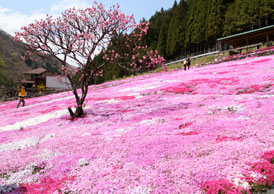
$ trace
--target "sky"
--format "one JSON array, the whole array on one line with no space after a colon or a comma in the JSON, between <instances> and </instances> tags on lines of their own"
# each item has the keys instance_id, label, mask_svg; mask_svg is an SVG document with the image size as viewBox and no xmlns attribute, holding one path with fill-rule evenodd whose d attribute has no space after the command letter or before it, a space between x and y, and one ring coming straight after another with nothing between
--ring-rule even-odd
<instances>
[{"instance_id":1,"label":"sky","mask_svg":"<svg viewBox=\"0 0 274 194\"><path fill-rule=\"evenodd\" d=\"M73 7L80 8L84 8L88 7L92 4L93 0L0 0L0 29L1 29L14 36L14 32L20 31L20 28L29 24L46 16L46 14L57 16L61 14L65 9ZM121 11L128 15L134 14L136 21L140 21L143 17L148 20L156 11L160 11L162 8L167 9L171 8L175 0L97 0L97 2L101 2L108 7L117 3L119 3Z\"/></svg>"}]
</instances>

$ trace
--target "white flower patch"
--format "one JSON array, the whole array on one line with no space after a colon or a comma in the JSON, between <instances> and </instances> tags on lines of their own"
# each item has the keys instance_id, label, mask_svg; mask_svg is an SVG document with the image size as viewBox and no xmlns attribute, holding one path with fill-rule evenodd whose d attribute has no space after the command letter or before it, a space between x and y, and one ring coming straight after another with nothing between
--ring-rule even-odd
<instances>
[{"instance_id":1,"label":"white flower patch","mask_svg":"<svg viewBox=\"0 0 274 194\"><path fill-rule=\"evenodd\" d=\"M26 127L35 125L39 124L43 122L45 122L51 119L58 118L68 113L67 109L63 109L55 112L50 112L52 113L45 114L35 117L22 121L16 123L11 125L7 125L2 127L0 127L0 132L7 131L8 131L25 128ZM86 109L90 108L91 107L86 107Z\"/></svg>"},{"instance_id":2,"label":"white flower patch","mask_svg":"<svg viewBox=\"0 0 274 194\"><path fill-rule=\"evenodd\" d=\"M244 179L240 178L235 178L234 177L233 182L235 185L243 187L245 189L250 189L250 186L248 182L242 180Z\"/></svg>"},{"instance_id":3,"label":"white flower patch","mask_svg":"<svg viewBox=\"0 0 274 194\"><path fill-rule=\"evenodd\" d=\"M5 131L9 131L18 129L23 128L30 126L39 124L40 123L45 122L51 119L60 117L65 114L67 114L67 109L63 109L63 110L58 111L46 114L41 115L37 117L32 118L22 121L16 123L11 125L7 125L0 128L0 132Z\"/></svg>"},{"instance_id":4,"label":"white flower patch","mask_svg":"<svg viewBox=\"0 0 274 194\"><path fill-rule=\"evenodd\" d=\"M242 115L237 118L236 119L237 121L244 120L250 120L250 117L249 117Z\"/></svg>"},{"instance_id":5,"label":"white flower patch","mask_svg":"<svg viewBox=\"0 0 274 194\"><path fill-rule=\"evenodd\" d=\"M249 183L245 181L243 177L244 177L240 172L236 172L238 173L235 173L228 175L228 180L229 178L230 182L234 183L235 185L243 187L245 189L250 189L250 187Z\"/></svg>"},{"instance_id":6,"label":"white flower patch","mask_svg":"<svg viewBox=\"0 0 274 194\"><path fill-rule=\"evenodd\" d=\"M120 101L121 100L111 99L110 100L106 100L100 101L100 103L113 104L114 104Z\"/></svg>"},{"instance_id":7,"label":"white flower patch","mask_svg":"<svg viewBox=\"0 0 274 194\"><path fill-rule=\"evenodd\" d=\"M225 110L230 111L236 113L238 113L244 110L245 109L241 106L243 105L231 105L233 106L229 106L219 107L218 110Z\"/></svg>"},{"instance_id":8,"label":"white flower patch","mask_svg":"<svg viewBox=\"0 0 274 194\"><path fill-rule=\"evenodd\" d=\"M208 109L211 110L215 110L216 108L216 106L215 105L212 105L208 106Z\"/></svg>"},{"instance_id":9,"label":"white flower patch","mask_svg":"<svg viewBox=\"0 0 274 194\"><path fill-rule=\"evenodd\" d=\"M177 80L173 79L175 80L163 80L162 84L163 83L178 83L183 80Z\"/></svg>"},{"instance_id":10,"label":"white flower patch","mask_svg":"<svg viewBox=\"0 0 274 194\"><path fill-rule=\"evenodd\" d=\"M263 175L255 172L251 172L250 176L257 180L261 178L265 178Z\"/></svg>"},{"instance_id":11,"label":"white flower patch","mask_svg":"<svg viewBox=\"0 0 274 194\"><path fill-rule=\"evenodd\" d=\"M274 97L274 95L264 95L259 97L262 97L260 98L267 99L271 97Z\"/></svg>"},{"instance_id":12,"label":"white flower patch","mask_svg":"<svg viewBox=\"0 0 274 194\"><path fill-rule=\"evenodd\" d=\"M85 166L89 165L90 163L86 158L82 158L78 160L78 166L82 167Z\"/></svg>"},{"instance_id":13,"label":"white flower patch","mask_svg":"<svg viewBox=\"0 0 274 194\"><path fill-rule=\"evenodd\" d=\"M0 193L9 193L13 191L14 190L19 187L19 184L15 184L11 185L5 184L1 185L0 183Z\"/></svg>"},{"instance_id":14,"label":"white flower patch","mask_svg":"<svg viewBox=\"0 0 274 194\"><path fill-rule=\"evenodd\" d=\"M81 135L82 137L89 136L92 134L90 133L85 133Z\"/></svg>"},{"instance_id":15,"label":"white flower patch","mask_svg":"<svg viewBox=\"0 0 274 194\"><path fill-rule=\"evenodd\" d=\"M10 176L8 180L7 179L6 184L10 184L11 186L11 184L22 183L26 181L25 178L27 176L28 176L32 175L33 169L31 165L30 167L28 167L18 172L17 172L10 174Z\"/></svg>"},{"instance_id":16,"label":"white flower patch","mask_svg":"<svg viewBox=\"0 0 274 194\"><path fill-rule=\"evenodd\" d=\"M49 150L45 149L44 149L42 154L38 155L38 156L41 160L42 161L47 161L57 156L58 154L59 153L55 153Z\"/></svg>"},{"instance_id":17,"label":"white flower patch","mask_svg":"<svg viewBox=\"0 0 274 194\"><path fill-rule=\"evenodd\" d=\"M51 103L60 101L61 103L61 101L71 99L75 97L73 96L66 96L68 97L59 98L43 102L41 102L34 104L29 105L26 107L40 106L46 104L51 104Z\"/></svg>"},{"instance_id":18,"label":"white flower patch","mask_svg":"<svg viewBox=\"0 0 274 194\"><path fill-rule=\"evenodd\" d=\"M158 123L162 120L159 120L159 118L155 118L148 120L144 120L140 122L141 125L150 126L154 124Z\"/></svg>"},{"instance_id":19,"label":"white flower patch","mask_svg":"<svg viewBox=\"0 0 274 194\"><path fill-rule=\"evenodd\" d=\"M54 135L56 134L50 134L48 135L47 135L40 140L40 142L43 142L51 139L56 136Z\"/></svg>"},{"instance_id":20,"label":"white flower patch","mask_svg":"<svg viewBox=\"0 0 274 194\"><path fill-rule=\"evenodd\" d=\"M244 99L244 96L238 95L240 96L235 97L235 100L240 101Z\"/></svg>"},{"instance_id":21,"label":"white flower patch","mask_svg":"<svg viewBox=\"0 0 274 194\"><path fill-rule=\"evenodd\" d=\"M23 183L27 183L36 182L40 179L38 179L38 174L37 176L33 175L33 171L34 167L36 164L33 163L28 165L27 164L26 168L20 171L13 173L9 173L7 177L9 178L5 179L1 179L3 180L3 185L0 185L0 193L10 192L15 189L19 187L19 184ZM30 177L26 179L29 175Z\"/></svg>"},{"instance_id":22,"label":"white flower patch","mask_svg":"<svg viewBox=\"0 0 274 194\"><path fill-rule=\"evenodd\" d=\"M238 113L244 110L244 106L243 108L242 105L233 105L229 106L217 107L213 105L214 106L209 106L207 107L211 110L207 113L209 114L213 114L217 112L215 111L229 111L234 113Z\"/></svg>"},{"instance_id":23,"label":"white flower patch","mask_svg":"<svg viewBox=\"0 0 274 194\"><path fill-rule=\"evenodd\" d=\"M29 138L13 142L12 142L5 144L1 144L0 147L0 152L3 151L19 150L36 145L37 143L46 141L55 136L53 135L48 135L41 139L39 139L36 137Z\"/></svg>"},{"instance_id":24,"label":"white flower patch","mask_svg":"<svg viewBox=\"0 0 274 194\"><path fill-rule=\"evenodd\" d=\"M147 90L156 88L162 85L161 83L157 82L152 82L152 83L140 85L135 87L129 87L118 91L121 92L137 92Z\"/></svg>"},{"instance_id":25,"label":"white flower patch","mask_svg":"<svg viewBox=\"0 0 274 194\"><path fill-rule=\"evenodd\" d=\"M147 194L151 193L152 189L153 188L142 188L141 186L137 186L133 188L129 188L126 192L128 194Z\"/></svg>"},{"instance_id":26,"label":"white flower patch","mask_svg":"<svg viewBox=\"0 0 274 194\"><path fill-rule=\"evenodd\" d=\"M215 113L212 111L208 111L209 116L210 115L214 115Z\"/></svg>"},{"instance_id":27,"label":"white flower patch","mask_svg":"<svg viewBox=\"0 0 274 194\"><path fill-rule=\"evenodd\" d=\"M139 99L145 97L139 93L132 93L131 95L135 97L135 99Z\"/></svg>"},{"instance_id":28,"label":"white flower patch","mask_svg":"<svg viewBox=\"0 0 274 194\"><path fill-rule=\"evenodd\" d=\"M19 150L32 146L36 145L39 141L38 139L30 138L26 138L28 139L19 140L21 141L12 142L5 144L1 144L0 147L0 152L4 151Z\"/></svg>"},{"instance_id":29,"label":"white flower patch","mask_svg":"<svg viewBox=\"0 0 274 194\"><path fill-rule=\"evenodd\" d=\"M137 92L135 93L131 93L132 96L139 96L141 94Z\"/></svg>"},{"instance_id":30,"label":"white flower patch","mask_svg":"<svg viewBox=\"0 0 274 194\"><path fill-rule=\"evenodd\" d=\"M124 128L118 128L120 129L116 129L115 131L108 131L103 134L105 136L105 140L110 141L114 138L116 137L120 137L121 136L127 132L130 131L131 128L126 129Z\"/></svg>"}]
</instances>

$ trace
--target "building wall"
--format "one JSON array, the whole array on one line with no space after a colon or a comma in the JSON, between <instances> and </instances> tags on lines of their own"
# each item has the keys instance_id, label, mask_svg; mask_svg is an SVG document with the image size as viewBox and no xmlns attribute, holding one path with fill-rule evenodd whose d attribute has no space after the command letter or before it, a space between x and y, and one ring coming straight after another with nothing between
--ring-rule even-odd
<instances>
[{"instance_id":1,"label":"building wall","mask_svg":"<svg viewBox=\"0 0 274 194\"><path fill-rule=\"evenodd\" d=\"M66 77L62 77L60 82L58 79L57 81L56 76L46 76L46 86L47 88L58 89L69 89L71 86L71 84L70 84L68 79Z\"/></svg>"},{"instance_id":2,"label":"building wall","mask_svg":"<svg viewBox=\"0 0 274 194\"><path fill-rule=\"evenodd\" d=\"M31 75L29 74L24 74L25 78L27 81L31 81Z\"/></svg>"},{"instance_id":3,"label":"building wall","mask_svg":"<svg viewBox=\"0 0 274 194\"><path fill-rule=\"evenodd\" d=\"M48 76L54 76L54 74L49 72L45 72L41 74L40 73L39 78L41 75L42 78L46 78Z\"/></svg>"}]
</instances>

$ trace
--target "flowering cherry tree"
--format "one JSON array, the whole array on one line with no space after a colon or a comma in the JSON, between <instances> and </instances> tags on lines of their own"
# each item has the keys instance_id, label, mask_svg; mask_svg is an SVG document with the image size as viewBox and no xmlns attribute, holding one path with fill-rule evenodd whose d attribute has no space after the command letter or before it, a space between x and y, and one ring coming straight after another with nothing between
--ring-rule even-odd
<instances>
[{"instance_id":1,"label":"flowering cherry tree","mask_svg":"<svg viewBox=\"0 0 274 194\"><path fill-rule=\"evenodd\" d=\"M85 9L74 9L76 8L67 9L60 17L56 18L49 16L44 19L35 22L21 29L24 31L16 33L15 39L24 42L31 56L48 57L55 57L62 65L62 74L67 77L71 85L71 90L75 97L77 106L75 112L68 108L72 118L81 117L84 113L84 104L89 85L96 76L102 76L104 66L116 63L118 65L134 72L154 67L158 64L163 64L164 59L156 52L152 51L148 51L147 47L141 44L142 37L147 33L148 28L148 24L144 22L137 24L133 16L128 16L122 13L119 9L119 5L114 5L107 10L103 4L94 1L92 7ZM103 63L97 64L94 59L94 56L103 51Z\"/></svg>"}]
</instances>

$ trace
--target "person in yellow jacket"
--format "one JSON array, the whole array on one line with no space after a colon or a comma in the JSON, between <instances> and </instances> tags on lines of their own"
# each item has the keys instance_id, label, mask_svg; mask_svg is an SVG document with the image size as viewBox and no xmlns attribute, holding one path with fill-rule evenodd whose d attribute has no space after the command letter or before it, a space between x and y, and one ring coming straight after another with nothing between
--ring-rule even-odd
<instances>
[{"instance_id":1,"label":"person in yellow jacket","mask_svg":"<svg viewBox=\"0 0 274 194\"><path fill-rule=\"evenodd\" d=\"M24 97L25 99L25 94L26 94L24 86L23 87L22 85L21 90L19 90L19 101L16 108L18 108L19 107L21 102L22 102L22 106L23 108L25 104Z\"/></svg>"}]
</instances>

